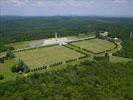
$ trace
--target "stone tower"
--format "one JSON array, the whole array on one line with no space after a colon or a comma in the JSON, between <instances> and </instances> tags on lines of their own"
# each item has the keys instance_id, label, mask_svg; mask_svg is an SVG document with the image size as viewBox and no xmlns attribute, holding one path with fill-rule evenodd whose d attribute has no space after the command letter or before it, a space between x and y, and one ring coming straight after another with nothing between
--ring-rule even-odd
<instances>
[{"instance_id":1,"label":"stone tower","mask_svg":"<svg viewBox=\"0 0 133 100\"><path fill-rule=\"evenodd\" d=\"M132 31L130 34L130 38L132 38Z\"/></svg>"},{"instance_id":2,"label":"stone tower","mask_svg":"<svg viewBox=\"0 0 133 100\"><path fill-rule=\"evenodd\" d=\"M55 38L57 42L58 38L57 35L58 35L56 31L55 34Z\"/></svg>"}]
</instances>

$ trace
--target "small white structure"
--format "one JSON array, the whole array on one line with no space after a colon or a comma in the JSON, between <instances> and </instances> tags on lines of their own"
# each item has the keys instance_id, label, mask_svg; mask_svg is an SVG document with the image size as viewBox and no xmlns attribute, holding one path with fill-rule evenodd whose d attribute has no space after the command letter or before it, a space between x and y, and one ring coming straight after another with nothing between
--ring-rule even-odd
<instances>
[{"instance_id":1,"label":"small white structure","mask_svg":"<svg viewBox=\"0 0 133 100\"><path fill-rule=\"evenodd\" d=\"M116 37L112 39L116 40L114 41L116 41L120 40Z\"/></svg>"},{"instance_id":2,"label":"small white structure","mask_svg":"<svg viewBox=\"0 0 133 100\"><path fill-rule=\"evenodd\" d=\"M59 44L60 46L68 44L64 42L59 42Z\"/></svg>"},{"instance_id":3,"label":"small white structure","mask_svg":"<svg viewBox=\"0 0 133 100\"><path fill-rule=\"evenodd\" d=\"M108 36L109 32L105 32L107 31L103 32L104 31L100 32L96 33L96 37L99 38L106 39Z\"/></svg>"},{"instance_id":4,"label":"small white structure","mask_svg":"<svg viewBox=\"0 0 133 100\"><path fill-rule=\"evenodd\" d=\"M2 58L6 57L6 52L2 52L1 54L0 52L0 58Z\"/></svg>"},{"instance_id":5,"label":"small white structure","mask_svg":"<svg viewBox=\"0 0 133 100\"><path fill-rule=\"evenodd\" d=\"M98 34L102 37L107 37L109 32L101 32Z\"/></svg>"},{"instance_id":6,"label":"small white structure","mask_svg":"<svg viewBox=\"0 0 133 100\"><path fill-rule=\"evenodd\" d=\"M56 42L58 40L57 33L58 32L55 32L55 36Z\"/></svg>"}]
</instances>

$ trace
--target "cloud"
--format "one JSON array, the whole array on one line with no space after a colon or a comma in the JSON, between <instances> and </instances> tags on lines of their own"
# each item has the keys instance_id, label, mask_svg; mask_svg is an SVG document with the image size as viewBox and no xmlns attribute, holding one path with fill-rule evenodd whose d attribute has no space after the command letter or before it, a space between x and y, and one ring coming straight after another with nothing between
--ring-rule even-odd
<instances>
[{"instance_id":1,"label":"cloud","mask_svg":"<svg viewBox=\"0 0 133 100\"><path fill-rule=\"evenodd\" d=\"M127 15L127 14L131 16L131 15L133 16L132 10L133 8L133 0L0 0L0 14L7 15L59 15L71 15L75 14L80 15L112 15L110 14L117 15Z\"/></svg>"},{"instance_id":2,"label":"cloud","mask_svg":"<svg viewBox=\"0 0 133 100\"><path fill-rule=\"evenodd\" d=\"M78 7L81 6L79 7L84 6L92 6L95 2L91 0L88 1L84 0L64 0L60 2L60 5L63 6L69 6Z\"/></svg>"},{"instance_id":3,"label":"cloud","mask_svg":"<svg viewBox=\"0 0 133 100\"><path fill-rule=\"evenodd\" d=\"M6 5L19 6L24 5L30 0L1 0L0 3L1 1L1 5Z\"/></svg>"},{"instance_id":4,"label":"cloud","mask_svg":"<svg viewBox=\"0 0 133 100\"><path fill-rule=\"evenodd\" d=\"M2 4L6 4L16 6L21 6L26 5L40 7L44 7L49 5L54 6L70 6L77 7L86 6L90 7L93 6L95 0L1 0Z\"/></svg>"},{"instance_id":5,"label":"cloud","mask_svg":"<svg viewBox=\"0 0 133 100\"><path fill-rule=\"evenodd\" d=\"M53 6L71 6L75 7L86 6L92 6L94 4L94 0L36 0L32 2L32 5L39 7L45 7L50 5Z\"/></svg>"},{"instance_id":6,"label":"cloud","mask_svg":"<svg viewBox=\"0 0 133 100\"><path fill-rule=\"evenodd\" d=\"M123 4L128 3L128 0L115 0L114 2L119 4Z\"/></svg>"}]
</instances>

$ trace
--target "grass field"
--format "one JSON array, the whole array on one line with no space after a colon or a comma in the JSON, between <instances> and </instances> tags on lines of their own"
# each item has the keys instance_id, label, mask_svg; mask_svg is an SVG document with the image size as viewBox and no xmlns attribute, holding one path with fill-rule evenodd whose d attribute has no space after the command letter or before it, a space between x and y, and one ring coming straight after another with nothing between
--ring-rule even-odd
<instances>
[{"instance_id":1,"label":"grass field","mask_svg":"<svg viewBox=\"0 0 133 100\"><path fill-rule=\"evenodd\" d=\"M17 49L21 49L30 47L30 41L25 41L23 42L18 42L9 44L6 46L10 46L14 47L15 51Z\"/></svg>"},{"instance_id":2,"label":"grass field","mask_svg":"<svg viewBox=\"0 0 133 100\"><path fill-rule=\"evenodd\" d=\"M90 39L92 40L88 40L76 42L72 43L72 44L77 46L88 50L92 52L97 53L112 49L115 47L114 43L110 42L106 40L98 39Z\"/></svg>"},{"instance_id":3,"label":"grass field","mask_svg":"<svg viewBox=\"0 0 133 100\"><path fill-rule=\"evenodd\" d=\"M20 59L24 61L30 68L42 67L43 66L52 64L58 62L65 61L70 59L77 58L83 56L83 55L70 49L66 48L62 46L51 46L53 47L49 47L34 49L26 51L18 52L15 53L16 57L16 59Z\"/></svg>"}]
</instances>

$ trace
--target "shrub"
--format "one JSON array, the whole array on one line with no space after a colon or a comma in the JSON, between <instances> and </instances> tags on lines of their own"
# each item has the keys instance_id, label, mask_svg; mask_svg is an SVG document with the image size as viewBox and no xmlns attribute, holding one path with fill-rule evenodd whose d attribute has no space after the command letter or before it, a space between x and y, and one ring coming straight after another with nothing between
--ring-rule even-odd
<instances>
[{"instance_id":1,"label":"shrub","mask_svg":"<svg viewBox=\"0 0 133 100\"><path fill-rule=\"evenodd\" d=\"M13 65L11 69L12 72L17 72L16 65Z\"/></svg>"},{"instance_id":2,"label":"shrub","mask_svg":"<svg viewBox=\"0 0 133 100\"><path fill-rule=\"evenodd\" d=\"M0 63L4 63L4 58L0 58Z\"/></svg>"},{"instance_id":3,"label":"shrub","mask_svg":"<svg viewBox=\"0 0 133 100\"><path fill-rule=\"evenodd\" d=\"M38 73L34 73L32 77L36 79L40 78L39 77L39 74Z\"/></svg>"},{"instance_id":4,"label":"shrub","mask_svg":"<svg viewBox=\"0 0 133 100\"><path fill-rule=\"evenodd\" d=\"M3 58L6 60L8 60L8 57L6 56Z\"/></svg>"},{"instance_id":5,"label":"shrub","mask_svg":"<svg viewBox=\"0 0 133 100\"><path fill-rule=\"evenodd\" d=\"M105 53L105 57L109 57L109 54L107 53Z\"/></svg>"},{"instance_id":6,"label":"shrub","mask_svg":"<svg viewBox=\"0 0 133 100\"><path fill-rule=\"evenodd\" d=\"M15 57L14 53L9 50L7 50L6 55L6 57L11 59L15 58Z\"/></svg>"},{"instance_id":7,"label":"shrub","mask_svg":"<svg viewBox=\"0 0 133 100\"><path fill-rule=\"evenodd\" d=\"M15 58L15 56L12 52L9 57L11 59Z\"/></svg>"},{"instance_id":8,"label":"shrub","mask_svg":"<svg viewBox=\"0 0 133 100\"><path fill-rule=\"evenodd\" d=\"M24 63L22 70L22 72L27 73L30 71L29 67L25 64Z\"/></svg>"},{"instance_id":9,"label":"shrub","mask_svg":"<svg viewBox=\"0 0 133 100\"><path fill-rule=\"evenodd\" d=\"M4 78L4 76L0 74L0 80L3 80Z\"/></svg>"},{"instance_id":10,"label":"shrub","mask_svg":"<svg viewBox=\"0 0 133 100\"><path fill-rule=\"evenodd\" d=\"M46 69L47 67L48 66L43 66L43 69Z\"/></svg>"},{"instance_id":11,"label":"shrub","mask_svg":"<svg viewBox=\"0 0 133 100\"><path fill-rule=\"evenodd\" d=\"M11 69L12 72L19 72L22 71L20 72L28 73L30 70L28 66L21 60L20 60L16 63L18 64L13 65Z\"/></svg>"}]
</instances>

